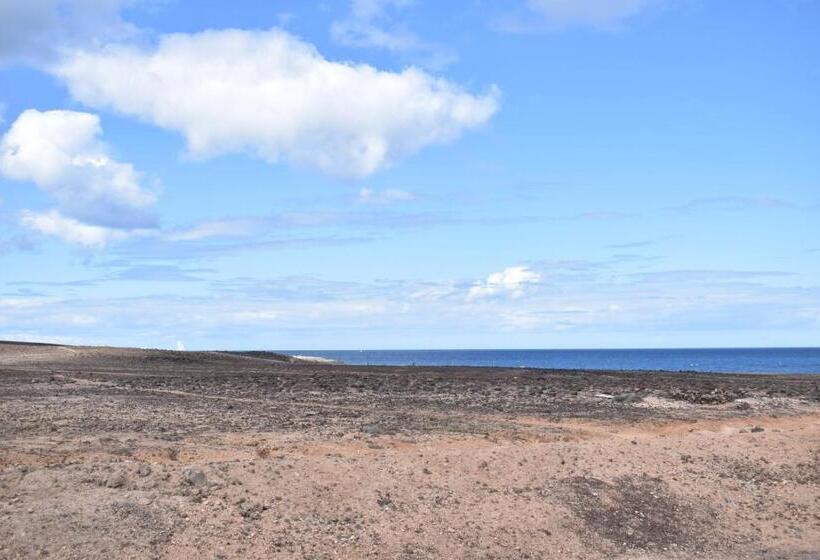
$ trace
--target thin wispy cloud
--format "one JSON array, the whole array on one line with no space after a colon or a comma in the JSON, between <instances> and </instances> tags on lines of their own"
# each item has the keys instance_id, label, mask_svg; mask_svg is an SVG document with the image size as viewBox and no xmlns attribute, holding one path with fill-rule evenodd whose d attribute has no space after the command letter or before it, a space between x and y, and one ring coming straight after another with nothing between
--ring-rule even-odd
<instances>
[{"instance_id":1,"label":"thin wispy cloud","mask_svg":"<svg viewBox=\"0 0 820 560\"><path fill-rule=\"evenodd\" d=\"M228 219L210 220L205 220L188 227L172 230L166 233L164 237L170 241L197 241L210 238L219 237L244 237L252 235L257 232L260 226L265 221L258 218L226 218Z\"/></svg>"},{"instance_id":2,"label":"thin wispy cloud","mask_svg":"<svg viewBox=\"0 0 820 560\"><path fill-rule=\"evenodd\" d=\"M508 13L498 19L495 26L500 30L513 33L529 33L547 31L557 31L575 28L588 28L607 31L617 30L631 20L650 8L663 4L665 0L525 0L521 9L516 13Z\"/></svg>"},{"instance_id":3,"label":"thin wispy cloud","mask_svg":"<svg viewBox=\"0 0 820 560\"><path fill-rule=\"evenodd\" d=\"M16 252L25 251L31 251L36 245L35 241L28 233L18 233L9 236L0 238L0 255Z\"/></svg>"},{"instance_id":4,"label":"thin wispy cloud","mask_svg":"<svg viewBox=\"0 0 820 560\"><path fill-rule=\"evenodd\" d=\"M624 243L612 244L606 245L606 248L613 249L624 249L639 248L648 247L656 244L656 242L652 240L643 240L645 241L640 241Z\"/></svg>"},{"instance_id":5,"label":"thin wispy cloud","mask_svg":"<svg viewBox=\"0 0 820 560\"><path fill-rule=\"evenodd\" d=\"M280 235L273 235L262 238L226 239L211 239L171 242L160 237L148 237L112 246L108 251L111 255L128 259L133 262L152 261L202 261L224 256L248 253L262 253L280 250L300 248L305 250L310 249L360 244L373 242L377 238L365 233L337 234L333 233L323 234L307 234L301 235L284 233Z\"/></svg>"},{"instance_id":6,"label":"thin wispy cloud","mask_svg":"<svg viewBox=\"0 0 820 560\"><path fill-rule=\"evenodd\" d=\"M574 216L573 219L584 220L620 220L629 218L634 216L632 213L613 210L593 210L580 213Z\"/></svg>"},{"instance_id":7,"label":"thin wispy cloud","mask_svg":"<svg viewBox=\"0 0 820 560\"><path fill-rule=\"evenodd\" d=\"M730 196L720 196L701 198L692 200L680 205L667 209L674 212L689 213L704 210L733 211L752 210L756 209L765 210L773 210L792 209L797 207L792 202L783 199L765 196L745 196L734 195Z\"/></svg>"},{"instance_id":8,"label":"thin wispy cloud","mask_svg":"<svg viewBox=\"0 0 820 560\"><path fill-rule=\"evenodd\" d=\"M408 202L414 200L415 196L411 193L400 189L391 189L377 190L365 187L358 192L358 202L362 204L371 205L387 205L399 202Z\"/></svg>"},{"instance_id":9,"label":"thin wispy cloud","mask_svg":"<svg viewBox=\"0 0 820 560\"><path fill-rule=\"evenodd\" d=\"M608 249L636 249L656 246L664 242L667 242L680 237L679 235L664 235L653 238L619 243L610 243L604 246Z\"/></svg>"},{"instance_id":10,"label":"thin wispy cloud","mask_svg":"<svg viewBox=\"0 0 820 560\"><path fill-rule=\"evenodd\" d=\"M507 333L512 337L533 333L553 337L573 336L585 332L626 332L650 327L665 332L681 328L710 329L733 329L759 325L762 329L774 321L791 328L812 328L820 318L812 302L820 295L820 288L800 288L798 278L774 271L712 270L661 270L639 277L627 271L613 275L611 270L600 270L567 263L565 272L574 274L547 276L550 267L512 267L476 281L355 281L314 277L230 278L212 281L201 296L157 295L132 298L101 297L5 296L0 299L0 331L40 332L43 337L90 336L102 325L107 330L106 342L116 343L148 327L155 335L175 341L181 331L195 346L206 346L232 330L254 327L252 339L243 338L247 347L257 336L273 346L286 347L319 323L323 329L347 328L363 335L378 327L403 330L432 329L445 345L460 328L480 333ZM198 271L148 266L121 270L122 280L189 282L188 276L199 277ZM464 297L467 291L480 287L481 294L472 298Z\"/></svg>"},{"instance_id":11,"label":"thin wispy cloud","mask_svg":"<svg viewBox=\"0 0 820 560\"><path fill-rule=\"evenodd\" d=\"M39 64L52 64L68 49L97 45L102 42L132 37L138 33L137 27L121 19L121 10L134 0L50 0L12 1L0 2L0 64L20 62Z\"/></svg>"},{"instance_id":12,"label":"thin wispy cloud","mask_svg":"<svg viewBox=\"0 0 820 560\"><path fill-rule=\"evenodd\" d=\"M396 21L396 15L402 10L412 6L415 2L411 0L352 0L349 14L344 18L333 22L331 29L331 37L338 43L348 47L381 49L407 57L423 67L440 70L457 61L458 57L453 50L444 46L422 40L418 35Z\"/></svg>"}]
</instances>

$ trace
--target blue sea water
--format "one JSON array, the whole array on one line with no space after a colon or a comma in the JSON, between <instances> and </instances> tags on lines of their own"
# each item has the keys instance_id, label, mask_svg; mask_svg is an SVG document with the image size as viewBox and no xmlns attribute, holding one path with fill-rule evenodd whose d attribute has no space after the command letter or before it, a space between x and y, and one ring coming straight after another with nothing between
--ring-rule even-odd
<instances>
[{"instance_id":1,"label":"blue sea water","mask_svg":"<svg viewBox=\"0 0 820 560\"><path fill-rule=\"evenodd\" d=\"M646 370L687 371L735 373L820 374L820 348L733 348L729 349L644 349L582 350L356 350L287 351L288 354L327 358L354 365L416 365L439 366L491 366L571 369Z\"/></svg>"}]
</instances>

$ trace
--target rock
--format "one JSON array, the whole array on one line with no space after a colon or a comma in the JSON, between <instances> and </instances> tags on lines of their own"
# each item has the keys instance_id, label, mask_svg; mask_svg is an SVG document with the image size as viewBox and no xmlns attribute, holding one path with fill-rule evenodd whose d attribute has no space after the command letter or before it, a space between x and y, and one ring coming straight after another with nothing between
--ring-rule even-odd
<instances>
[{"instance_id":1,"label":"rock","mask_svg":"<svg viewBox=\"0 0 820 560\"><path fill-rule=\"evenodd\" d=\"M239 511L243 518L253 520L257 520L261 518L261 513L268 508L260 504L252 504L245 502L239 503Z\"/></svg>"},{"instance_id":2,"label":"rock","mask_svg":"<svg viewBox=\"0 0 820 560\"><path fill-rule=\"evenodd\" d=\"M192 486L199 487L207 486L208 482L206 475L201 469L194 467L185 468L182 473L184 482Z\"/></svg>"},{"instance_id":3,"label":"rock","mask_svg":"<svg viewBox=\"0 0 820 560\"><path fill-rule=\"evenodd\" d=\"M118 472L108 477L105 482L106 487L115 489L123 487L126 483L127 479L123 472Z\"/></svg>"},{"instance_id":4,"label":"rock","mask_svg":"<svg viewBox=\"0 0 820 560\"><path fill-rule=\"evenodd\" d=\"M150 466L146 464L141 464L138 468L136 472L141 477L145 477L149 476L152 472L152 470Z\"/></svg>"},{"instance_id":5,"label":"rock","mask_svg":"<svg viewBox=\"0 0 820 560\"><path fill-rule=\"evenodd\" d=\"M736 409L741 410L748 410L752 408L750 404L750 403L744 401L740 401L735 404Z\"/></svg>"},{"instance_id":6,"label":"rock","mask_svg":"<svg viewBox=\"0 0 820 560\"><path fill-rule=\"evenodd\" d=\"M379 424L374 423L363 425L360 429L362 432L371 435L379 435L384 434L387 432L384 427Z\"/></svg>"},{"instance_id":7,"label":"rock","mask_svg":"<svg viewBox=\"0 0 820 560\"><path fill-rule=\"evenodd\" d=\"M764 428L760 426L754 426L751 430L752 433L756 433L763 432L764 430Z\"/></svg>"}]
</instances>

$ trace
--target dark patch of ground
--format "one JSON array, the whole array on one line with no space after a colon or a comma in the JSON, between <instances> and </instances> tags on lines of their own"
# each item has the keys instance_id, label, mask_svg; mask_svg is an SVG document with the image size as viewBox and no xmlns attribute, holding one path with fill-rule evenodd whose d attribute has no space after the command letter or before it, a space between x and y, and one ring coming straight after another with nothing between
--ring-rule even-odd
<instances>
[{"instance_id":1,"label":"dark patch of ground","mask_svg":"<svg viewBox=\"0 0 820 560\"><path fill-rule=\"evenodd\" d=\"M576 477L564 482L572 492L567 501L573 511L585 522L587 530L596 537L604 539L609 546L620 552L635 550L659 552L674 551L702 551L707 548L712 548L716 540L715 525L708 511L687 503L670 491L667 484L662 479L643 476L626 476L609 483L594 478Z\"/></svg>"}]
</instances>

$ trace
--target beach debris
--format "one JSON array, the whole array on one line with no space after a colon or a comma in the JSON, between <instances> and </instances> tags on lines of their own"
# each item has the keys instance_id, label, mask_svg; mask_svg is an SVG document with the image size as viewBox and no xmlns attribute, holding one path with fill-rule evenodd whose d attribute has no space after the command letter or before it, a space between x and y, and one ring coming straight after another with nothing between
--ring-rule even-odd
<instances>
[{"instance_id":1,"label":"beach debris","mask_svg":"<svg viewBox=\"0 0 820 560\"><path fill-rule=\"evenodd\" d=\"M616 396L604 393L596 393L594 396L597 398L612 399L616 398L614 397Z\"/></svg>"}]
</instances>

